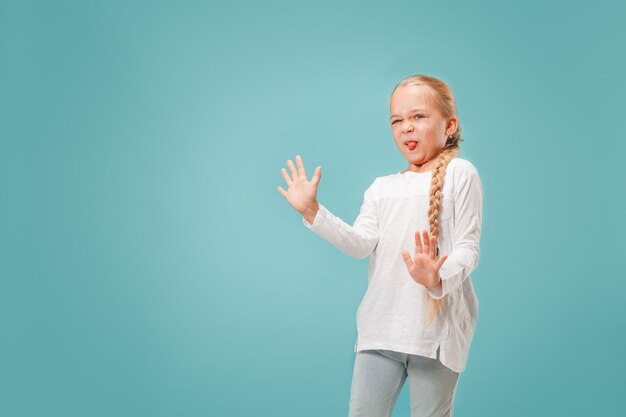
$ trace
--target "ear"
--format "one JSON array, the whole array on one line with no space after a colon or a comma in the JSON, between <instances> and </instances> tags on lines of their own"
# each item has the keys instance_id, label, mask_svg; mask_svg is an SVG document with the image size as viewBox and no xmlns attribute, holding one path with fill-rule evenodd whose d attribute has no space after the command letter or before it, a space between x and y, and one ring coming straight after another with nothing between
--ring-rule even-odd
<instances>
[{"instance_id":1,"label":"ear","mask_svg":"<svg viewBox=\"0 0 626 417\"><path fill-rule=\"evenodd\" d=\"M453 117L449 118L447 123L446 130L446 136L450 136L451 135L457 130L458 124L458 120L456 116L451 116Z\"/></svg>"}]
</instances>

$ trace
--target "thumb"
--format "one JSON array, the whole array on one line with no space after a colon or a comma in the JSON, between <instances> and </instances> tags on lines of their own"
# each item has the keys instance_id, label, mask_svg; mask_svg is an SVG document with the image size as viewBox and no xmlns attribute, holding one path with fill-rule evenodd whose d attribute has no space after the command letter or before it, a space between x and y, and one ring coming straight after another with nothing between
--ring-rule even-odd
<instances>
[{"instance_id":1,"label":"thumb","mask_svg":"<svg viewBox=\"0 0 626 417\"><path fill-rule=\"evenodd\" d=\"M448 257L448 255L444 255L438 260L436 266L437 270L439 270L445 261Z\"/></svg>"},{"instance_id":2,"label":"thumb","mask_svg":"<svg viewBox=\"0 0 626 417\"><path fill-rule=\"evenodd\" d=\"M321 178L321 168L322 167L318 166L315 171L313 176L312 181L313 185L317 186Z\"/></svg>"},{"instance_id":3,"label":"thumb","mask_svg":"<svg viewBox=\"0 0 626 417\"><path fill-rule=\"evenodd\" d=\"M402 256L404 261L406 265L409 270L413 267L413 261L408 251L407 250L403 250L402 252Z\"/></svg>"}]
</instances>

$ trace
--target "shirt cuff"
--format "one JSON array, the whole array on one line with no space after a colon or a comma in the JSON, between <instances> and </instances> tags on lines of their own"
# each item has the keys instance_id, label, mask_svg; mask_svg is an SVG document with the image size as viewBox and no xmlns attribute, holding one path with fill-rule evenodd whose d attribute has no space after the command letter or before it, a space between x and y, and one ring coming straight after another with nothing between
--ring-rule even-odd
<instances>
[{"instance_id":1,"label":"shirt cuff","mask_svg":"<svg viewBox=\"0 0 626 417\"><path fill-rule=\"evenodd\" d=\"M316 215L312 224L307 221L303 216L302 218L303 224L308 228L314 230L318 229L323 220L322 217L325 215L326 209L321 203L318 203L319 207L318 211Z\"/></svg>"},{"instance_id":2,"label":"shirt cuff","mask_svg":"<svg viewBox=\"0 0 626 417\"><path fill-rule=\"evenodd\" d=\"M440 274L441 284L441 286L437 286L436 288L432 288L424 287L431 298L436 299L441 299L446 292L444 289L445 283L446 282Z\"/></svg>"}]
</instances>

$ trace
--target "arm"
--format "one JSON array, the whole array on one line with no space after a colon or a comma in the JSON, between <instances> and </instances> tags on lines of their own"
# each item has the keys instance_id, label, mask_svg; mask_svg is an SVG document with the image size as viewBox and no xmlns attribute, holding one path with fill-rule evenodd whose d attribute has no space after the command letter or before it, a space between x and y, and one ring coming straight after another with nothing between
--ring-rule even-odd
<instances>
[{"instance_id":1,"label":"arm","mask_svg":"<svg viewBox=\"0 0 626 417\"><path fill-rule=\"evenodd\" d=\"M470 167L467 172L456 186L454 199L455 221L455 227L451 252L441 267L439 273L442 282L437 288L426 288L429 295L435 299L440 299L462 284L478 264L480 252L479 244L482 222L483 189L478 173L474 167Z\"/></svg>"},{"instance_id":2,"label":"arm","mask_svg":"<svg viewBox=\"0 0 626 417\"><path fill-rule=\"evenodd\" d=\"M347 255L360 259L368 257L376 246L378 242L378 223L375 203L372 192L372 185L365 192L359 215L352 226L349 225L339 218L334 215L323 205L319 203L319 209L315 215L312 224L303 217L303 222L305 226L335 246L341 251Z\"/></svg>"}]
</instances>

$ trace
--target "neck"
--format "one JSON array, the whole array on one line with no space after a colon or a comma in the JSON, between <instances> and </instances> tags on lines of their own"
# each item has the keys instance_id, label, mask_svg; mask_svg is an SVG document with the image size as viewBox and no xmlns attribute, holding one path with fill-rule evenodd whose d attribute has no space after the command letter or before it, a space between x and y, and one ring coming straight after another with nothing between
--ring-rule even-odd
<instances>
[{"instance_id":1,"label":"neck","mask_svg":"<svg viewBox=\"0 0 626 417\"><path fill-rule=\"evenodd\" d=\"M434 162L434 159L431 160L420 164L409 163L409 167L405 170L407 171L420 172L426 172L430 171L432 166Z\"/></svg>"}]
</instances>

